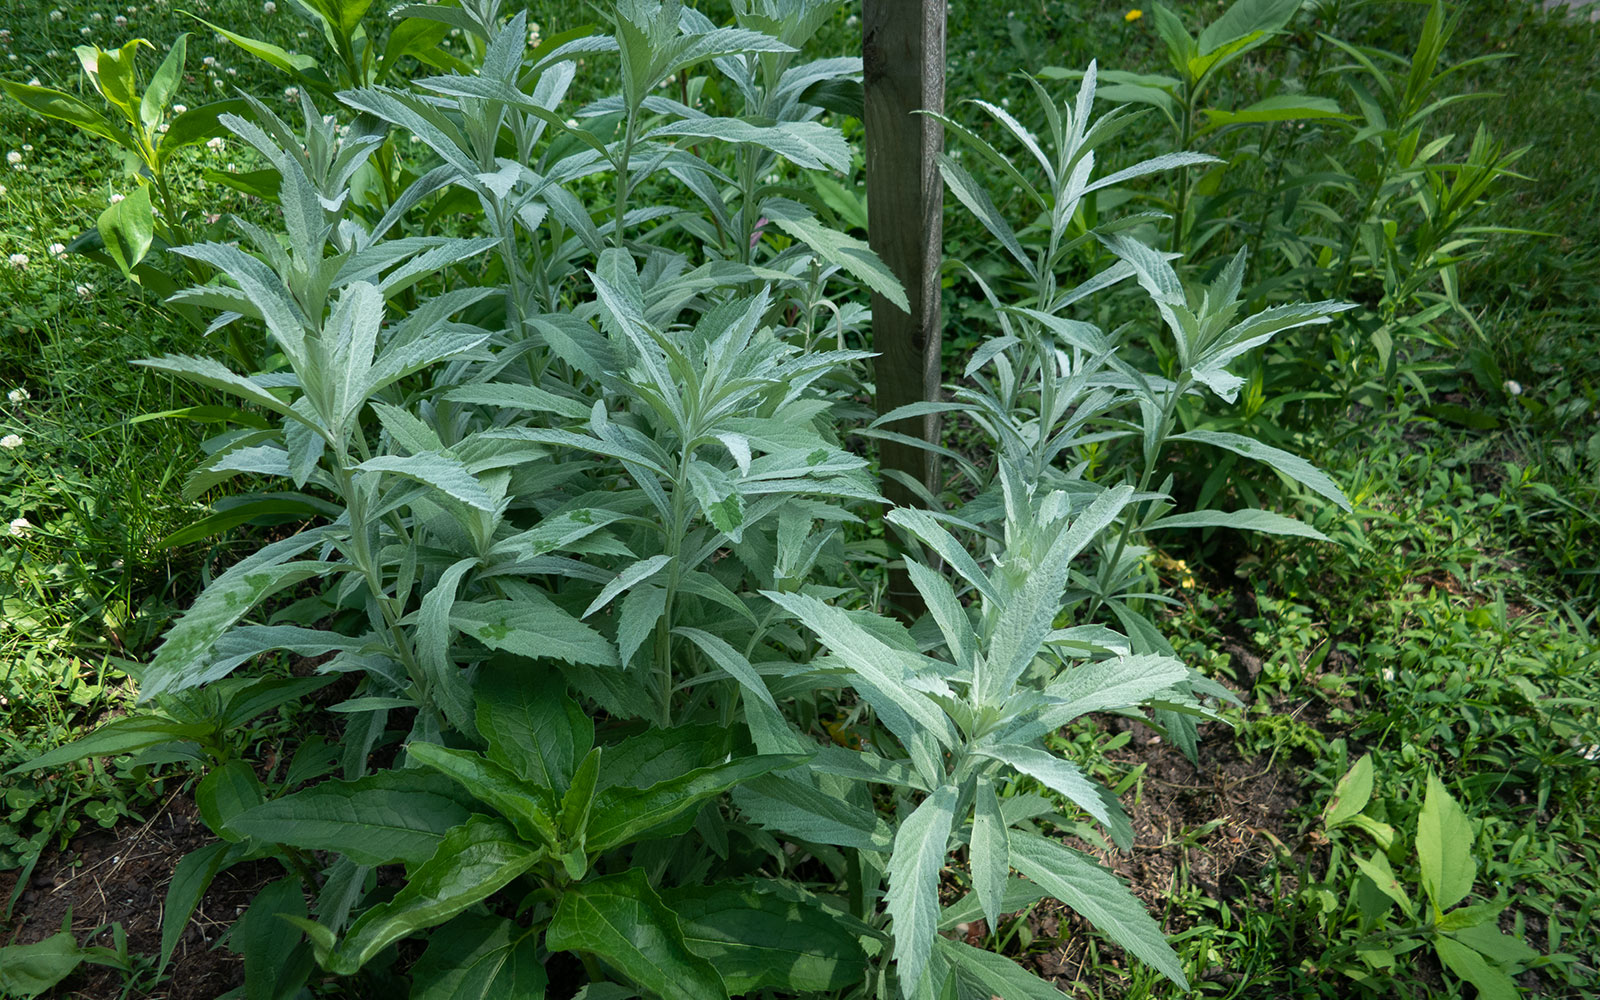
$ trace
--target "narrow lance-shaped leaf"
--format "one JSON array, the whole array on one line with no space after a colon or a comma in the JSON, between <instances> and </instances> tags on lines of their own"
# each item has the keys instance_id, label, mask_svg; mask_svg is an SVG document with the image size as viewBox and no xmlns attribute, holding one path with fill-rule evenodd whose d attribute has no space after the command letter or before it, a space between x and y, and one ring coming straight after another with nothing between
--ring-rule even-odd
<instances>
[{"instance_id":1,"label":"narrow lance-shaped leaf","mask_svg":"<svg viewBox=\"0 0 1600 1000\"><path fill-rule=\"evenodd\" d=\"M987 776L978 780L969 856L974 888L986 920L991 928L997 927L1004 900L1006 884L1010 874L1010 851L1007 827L993 783Z\"/></svg>"},{"instance_id":2,"label":"narrow lance-shaped leaf","mask_svg":"<svg viewBox=\"0 0 1600 1000\"><path fill-rule=\"evenodd\" d=\"M1121 880L1083 855L1059 843L1034 834L1014 831L1011 840L1011 865L1089 920L1096 928L1185 990L1190 988L1179 961L1158 926L1145 911L1141 903Z\"/></svg>"},{"instance_id":3,"label":"narrow lance-shaped leaf","mask_svg":"<svg viewBox=\"0 0 1600 1000\"><path fill-rule=\"evenodd\" d=\"M938 890L939 876L946 857L957 793L955 786L945 785L929 795L901 825L896 835L888 868L889 886L885 899L895 939L894 952L903 996L913 996L924 975L936 934L939 914Z\"/></svg>"}]
</instances>

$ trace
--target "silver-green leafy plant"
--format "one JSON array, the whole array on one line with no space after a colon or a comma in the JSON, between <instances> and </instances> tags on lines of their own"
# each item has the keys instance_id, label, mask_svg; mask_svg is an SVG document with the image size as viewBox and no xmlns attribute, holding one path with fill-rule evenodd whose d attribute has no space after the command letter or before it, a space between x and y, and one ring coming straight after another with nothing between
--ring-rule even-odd
<instances>
[{"instance_id":1,"label":"silver-green leafy plant","mask_svg":"<svg viewBox=\"0 0 1600 1000\"><path fill-rule=\"evenodd\" d=\"M948 158L944 176L1021 267L1017 280L990 290L1000 333L972 359L973 385L939 407L965 410L995 441L989 460L962 459L969 502L886 514L918 552L907 568L930 613L912 626L873 613L858 558L876 545L859 526L880 500L865 460L843 446L864 355L844 348L863 311L833 301L838 276L897 292L881 261L777 190L773 173L848 166L849 148L819 110L853 92L855 61L802 62L797 51L826 11L810 0L737 3L731 28L669 2L618 2L609 36L575 34L528 51L527 22L487 0L449 9L482 50L480 62L398 87L367 80L339 92L348 125L302 94L300 131L258 103L220 119L276 173L282 232L238 220L239 243L181 247L218 277L175 298L260 341L255 371L188 356L142 362L242 401L189 487L252 484L196 532L293 516L300 527L232 565L207 586L140 675L145 721L118 723L88 754L152 739L214 743L218 722L240 717L241 669L284 653L313 659L322 675L350 675L341 746L314 751L272 784L219 749L196 793L220 843L186 859L169 891L170 940L221 866L271 856L289 873L255 901L238 931L261 991L294 993L314 974L356 975L408 936L429 934L412 995L544 995L551 952L570 953L591 983L691 1000L761 991L855 996L1031 996L1049 988L1005 958L943 938L940 930L1055 896L1178 984L1185 972L1157 925L1113 875L1050 831L1090 832L1082 813L1125 848L1133 831L1115 796L1043 745L1050 732L1090 712L1145 713L1192 751L1195 720L1216 718L1225 691L1176 660L1148 613L1143 538L1158 528L1218 524L1314 535L1303 523L1259 510L1172 514L1161 462L1180 399L1237 393L1229 364L1282 329L1322 321L1338 307L1323 303L1243 315L1239 256L1206 291L1190 294L1162 255L1131 236L1148 216L1093 226L1080 207L1093 191L1210 159L1183 151L1095 179L1095 152L1128 118L1092 119L1094 68L1070 105L1043 99L1050 152L1003 109L989 109L1044 172L1040 185L991 146L959 130L1043 211L1043 224L1015 231L976 178ZM1146 374L1127 359L1127 339L1071 317L1076 305L1134 276L1164 321L1167 368ZM396 128L422 159L401 174L379 213L355 189ZM617 52L622 94L568 109L578 55ZM1337 502L1338 490L1301 460L1240 437L1195 438L1261 459ZM694 106L705 80L685 80L674 102L659 85L707 64L733 84L734 115ZM941 911L940 886L953 853L965 898ZM1057 279L1110 250L1114 264L1063 290ZM402 887L379 890L382 866L404 866ZM765 217L793 242L760 239Z\"/></svg>"}]
</instances>

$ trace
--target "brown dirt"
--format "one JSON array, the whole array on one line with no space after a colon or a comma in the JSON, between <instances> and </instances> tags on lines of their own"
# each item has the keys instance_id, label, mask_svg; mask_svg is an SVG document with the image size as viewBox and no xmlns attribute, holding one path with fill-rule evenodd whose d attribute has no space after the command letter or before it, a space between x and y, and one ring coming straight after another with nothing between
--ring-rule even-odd
<instances>
[{"instance_id":1,"label":"brown dirt","mask_svg":"<svg viewBox=\"0 0 1600 1000\"><path fill-rule=\"evenodd\" d=\"M1198 768L1144 724L1112 719L1108 729L1132 729L1132 740L1109 758L1126 767L1148 765L1134 792L1123 797L1136 836L1131 852L1107 852L1082 841L1072 845L1088 852L1126 881L1150 913L1165 913L1173 887L1187 880L1211 898L1234 906L1271 907L1272 886L1264 881L1279 856L1302 845L1294 812L1301 803L1298 786L1286 765L1272 766L1267 759L1242 757L1225 730L1213 726L1202 732ZM1063 905L1048 899L1036 909L1031 920L1036 939L1058 942L1050 951L1026 959L1038 974L1069 990L1092 965L1093 946L1118 965L1116 946L1091 942L1088 923ZM1170 934L1187 929L1188 923L1173 919L1164 929ZM1215 820L1217 824L1204 834L1194 833ZM1282 891L1295 891L1291 876Z\"/></svg>"},{"instance_id":2,"label":"brown dirt","mask_svg":"<svg viewBox=\"0 0 1600 1000\"><path fill-rule=\"evenodd\" d=\"M214 839L198 818L192 798L175 792L144 823L124 822L111 829L82 833L61 850L51 848L42 856L8 923L0 924L0 943L29 944L59 932L70 910L71 928L80 944L112 946L109 929L90 939L89 934L116 922L126 930L130 954L158 957L166 889L179 860ZM162 983L143 996L158 1000L212 1000L242 983L242 965L237 956L218 944L220 937L263 885L282 875L269 861L239 865L218 875L183 933ZM122 995L123 975L115 969L85 964L50 994L55 997L110 998ZM0 901L10 897L20 872L0 872Z\"/></svg>"}]
</instances>

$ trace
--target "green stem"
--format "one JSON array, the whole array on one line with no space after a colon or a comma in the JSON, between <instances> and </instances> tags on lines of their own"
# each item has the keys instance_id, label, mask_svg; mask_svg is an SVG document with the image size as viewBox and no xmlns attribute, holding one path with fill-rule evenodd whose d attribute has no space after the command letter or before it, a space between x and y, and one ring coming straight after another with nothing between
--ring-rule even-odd
<instances>
[{"instance_id":1,"label":"green stem","mask_svg":"<svg viewBox=\"0 0 1600 1000\"><path fill-rule=\"evenodd\" d=\"M1189 375L1185 372L1177 375L1170 395L1163 405L1160 420L1160 429L1154 446L1147 451L1136 491L1142 493L1148 489L1163 446L1170 433L1178 401L1187 387ZM1135 523L1143 523L1139 513L1142 503L1124 517L1112 558L1101 566L1098 590L1092 599L1085 621L1092 621L1096 612L1103 603L1103 594L1109 583L1110 573L1119 565Z\"/></svg>"},{"instance_id":2,"label":"green stem","mask_svg":"<svg viewBox=\"0 0 1600 1000\"><path fill-rule=\"evenodd\" d=\"M614 163L616 174L616 193L613 237L615 248L624 249L624 225L630 188L629 166L632 147L636 140L637 118L637 109L630 107L627 112L627 116L623 143L620 155Z\"/></svg>"},{"instance_id":3,"label":"green stem","mask_svg":"<svg viewBox=\"0 0 1600 1000\"><path fill-rule=\"evenodd\" d=\"M682 544L687 528L686 492L689 488L687 471L690 455L687 447L680 461L677 479L673 486L670 521L665 538L665 551L672 559L668 565L663 612L657 623L655 642L656 646L656 664L662 726L671 726L672 710L671 705L673 689L672 683L671 634L673 610L681 575Z\"/></svg>"},{"instance_id":4,"label":"green stem","mask_svg":"<svg viewBox=\"0 0 1600 1000\"><path fill-rule=\"evenodd\" d=\"M1190 185L1188 167L1179 167L1176 196L1174 200L1174 225L1170 252L1183 253ZM1195 96L1192 84L1185 83L1181 109L1180 142L1179 152L1188 152L1193 139L1193 103Z\"/></svg>"}]
</instances>

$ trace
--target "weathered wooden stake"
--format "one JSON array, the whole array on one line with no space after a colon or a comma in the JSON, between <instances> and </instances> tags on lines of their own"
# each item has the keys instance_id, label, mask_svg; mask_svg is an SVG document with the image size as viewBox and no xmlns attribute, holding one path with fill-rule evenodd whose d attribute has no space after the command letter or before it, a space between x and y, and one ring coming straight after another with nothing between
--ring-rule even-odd
<instances>
[{"instance_id":1,"label":"weathered wooden stake","mask_svg":"<svg viewBox=\"0 0 1600 1000\"><path fill-rule=\"evenodd\" d=\"M875 363L876 405L880 414L909 403L938 398L941 369L941 285L943 189L937 163L943 145L940 121L917 111L943 112L946 15L946 0L863 0L865 114L864 119L870 245L904 286L911 310L907 313L877 293L872 298L873 349L880 354ZM901 471L933 488L937 487L937 467L933 454L910 445L880 441L881 468ZM889 429L931 441L937 438L938 419L931 416L894 423ZM886 497L898 505L920 504L912 490L886 475L882 483ZM903 573L891 581L892 598L907 608L921 606Z\"/></svg>"}]
</instances>

